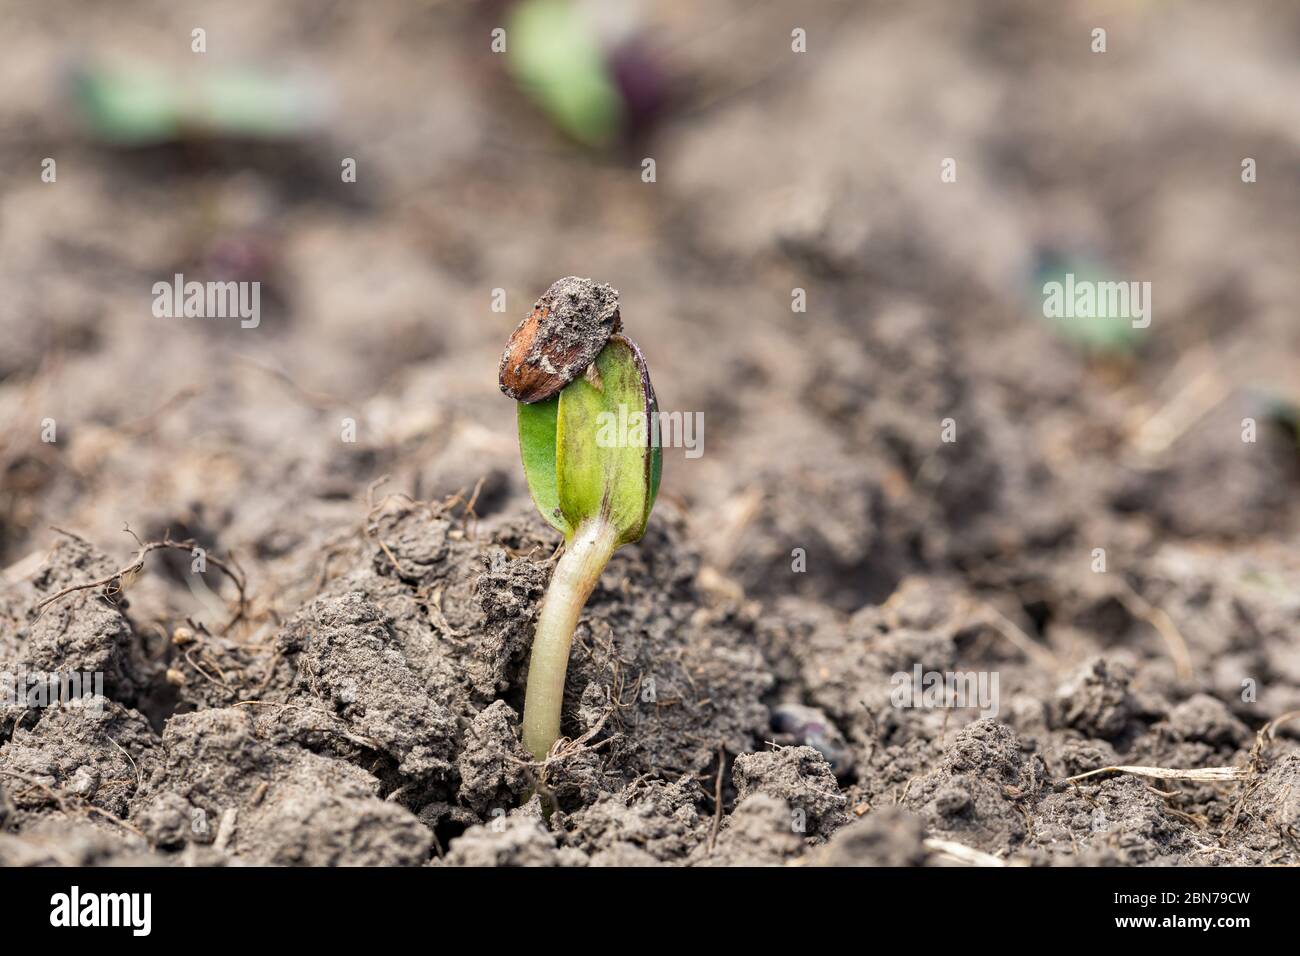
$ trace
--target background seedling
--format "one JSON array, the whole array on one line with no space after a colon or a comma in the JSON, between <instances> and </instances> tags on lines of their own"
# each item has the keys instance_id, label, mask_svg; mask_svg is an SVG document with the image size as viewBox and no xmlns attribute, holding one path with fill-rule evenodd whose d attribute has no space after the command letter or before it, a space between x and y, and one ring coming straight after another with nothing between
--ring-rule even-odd
<instances>
[{"instance_id":1,"label":"background seedling","mask_svg":"<svg viewBox=\"0 0 1300 956\"><path fill-rule=\"evenodd\" d=\"M511 68L519 84L546 112L554 124L574 139L588 146L607 146L617 135L623 120L623 104L603 54L594 28L573 5L563 0L527 0L514 9L508 29Z\"/></svg>"},{"instance_id":2,"label":"background seedling","mask_svg":"<svg viewBox=\"0 0 1300 956\"><path fill-rule=\"evenodd\" d=\"M501 390L517 400L520 448L530 493L542 516L565 536L565 551L557 564L538 618L530 662L523 721L523 743L536 759L544 759L559 736L564 687L572 635L583 607L611 556L621 546L641 539L660 484L661 455L647 425L657 407L646 364L634 342L615 332L619 325L616 292L610 287L571 277L555 282L514 333L501 362ZM628 418L640 412L647 426L613 445L596 440L603 414L618 416L622 405Z\"/></svg>"},{"instance_id":3,"label":"background seedling","mask_svg":"<svg viewBox=\"0 0 1300 956\"><path fill-rule=\"evenodd\" d=\"M121 146L139 147L191 139L222 138L277 141L306 135L318 129L324 112L319 91L304 83L245 69L204 70L183 75L142 68L124 69L85 67L73 71L70 86L75 103L93 133L103 141Z\"/></svg>"},{"instance_id":4,"label":"background seedling","mask_svg":"<svg viewBox=\"0 0 1300 956\"><path fill-rule=\"evenodd\" d=\"M614 146L618 140L630 141L647 132L669 101L670 76L646 38L650 31L637 4L572 3L567 0L522 0L513 7L509 22L507 64L520 89L541 108L552 124L570 138L586 146L599 149Z\"/></svg>"},{"instance_id":5,"label":"background seedling","mask_svg":"<svg viewBox=\"0 0 1300 956\"><path fill-rule=\"evenodd\" d=\"M1089 356L1126 360L1134 357L1143 343L1146 330L1135 327L1129 316L1107 314L1103 311L1095 316L1078 316L1067 319L1049 320L1054 330L1075 348ZM1076 285L1107 283L1116 279L1111 270L1085 255L1074 256L1054 249L1045 249L1040 251L1033 278L1035 294L1040 305L1043 286L1049 282L1065 283L1067 274L1073 275Z\"/></svg>"}]
</instances>

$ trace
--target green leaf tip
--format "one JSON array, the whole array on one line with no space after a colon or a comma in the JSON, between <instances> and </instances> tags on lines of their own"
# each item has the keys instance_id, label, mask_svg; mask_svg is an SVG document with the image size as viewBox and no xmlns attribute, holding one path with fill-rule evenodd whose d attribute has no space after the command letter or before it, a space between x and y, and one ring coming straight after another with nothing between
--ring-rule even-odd
<instances>
[{"instance_id":1,"label":"green leaf tip","mask_svg":"<svg viewBox=\"0 0 1300 956\"><path fill-rule=\"evenodd\" d=\"M519 436L525 473L534 502L545 519L564 534L567 542L583 522L598 518L614 526L619 546L642 538L656 497L662 471L661 450L654 438L652 424L658 407L646 364L636 344L622 335L613 335L583 374L564 387L557 397L532 404L518 403Z\"/></svg>"}]
</instances>

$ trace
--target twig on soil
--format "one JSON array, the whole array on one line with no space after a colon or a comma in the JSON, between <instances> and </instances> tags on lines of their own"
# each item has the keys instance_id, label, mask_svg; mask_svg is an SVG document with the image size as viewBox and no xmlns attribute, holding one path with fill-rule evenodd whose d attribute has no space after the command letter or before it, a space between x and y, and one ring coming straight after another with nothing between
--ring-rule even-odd
<instances>
[{"instance_id":1,"label":"twig on soil","mask_svg":"<svg viewBox=\"0 0 1300 956\"><path fill-rule=\"evenodd\" d=\"M159 420L168 413L184 404L201 393L203 389L197 386L190 385L181 389L154 410L143 417L133 422L129 422L118 429L120 433L133 438L143 437L151 433Z\"/></svg>"},{"instance_id":2,"label":"twig on soil","mask_svg":"<svg viewBox=\"0 0 1300 956\"><path fill-rule=\"evenodd\" d=\"M1174 664L1177 676L1183 680L1190 680L1194 677L1189 648L1184 638L1170 616L1163 609L1153 606L1127 582L1120 578L1120 590L1116 596L1129 613L1142 620L1155 629L1165 643Z\"/></svg>"},{"instance_id":3,"label":"twig on soil","mask_svg":"<svg viewBox=\"0 0 1300 956\"><path fill-rule=\"evenodd\" d=\"M219 822L216 836L213 843L214 849L225 852L236 830L238 818L238 807L229 807L223 813Z\"/></svg>"},{"instance_id":4,"label":"twig on soil","mask_svg":"<svg viewBox=\"0 0 1300 956\"><path fill-rule=\"evenodd\" d=\"M142 775L140 769L129 752L110 736L106 735L110 742L120 751L126 756L136 774L137 789L143 786Z\"/></svg>"},{"instance_id":5,"label":"twig on soil","mask_svg":"<svg viewBox=\"0 0 1300 956\"><path fill-rule=\"evenodd\" d=\"M90 582L69 586L41 600L36 606L37 610L43 612L46 607L73 593L104 587L110 596L121 592L128 582L143 570L146 556L153 551L167 549L191 552L198 546L192 538L176 542L167 533L162 540L143 542L127 525L123 529L140 544L135 557L129 564L115 572ZM205 559L234 583L238 593L238 602L235 614L223 629L223 634L244 616L247 604L245 580L231 566L211 554ZM51 530L82 542L86 539L53 526Z\"/></svg>"},{"instance_id":6,"label":"twig on soil","mask_svg":"<svg viewBox=\"0 0 1300 956\"><path fill-rule=\"evenodd\" d=\"M80 795L52 787L37 777L7 768L0 768L0 772L28 783L30 789L39 789L64 813L70 813L69 801L75 801L73 809L82 811L88 814L97 814L132 833L151 844L147 836L137 828L108 811L89 803ZM21 799L22 794L15 794Z\"/></svg>"},{"instance_id":7,"label":"twig on soil","mask_svg":"<svg viewBox=\"0 0 1300 956\"><path fill-rule=\"evenodd\" d=\"M1191 813L1181 810L1176 807L1167 804L1165 810L1175 817L1183 820L1199 830L1205 830L1208 826L1208 821L1205 816Z\"/></svg>"},{"instance_id":8,"label":"twig on soil","mask_svg":"<svg viewBox=\"0 0 1300 956\"><path fill-rule=\"evenodd\" d=\"M146 834L137 828L111 813L99 807L87 803L83 808L87 813L98 814L113 823L134 834L149 843L149 839Z\"/></svg>"},{"instance_id":9,"label":"twig on soil","mask_svg":"<svg viewBox=\"0 0 1300 956\"><path fill-rule=\"evenodd\" d=\"M283 656L283 654L280 650L276 650L271 660L267 666L267 670L264 678L259 686L253 692L259 695L267 689L274 678L277 667Z\"/></svg>"},{"instance_id":10,"label":"twig on soil","mask_svg":"<svg viewBox=\"0 0 1300 956\"><path fill-rule=\"evenodd\" d=\"M1231 832L1236 827L1241 810L1248 795L1253 791L1257 777L1261 771L1263 754L1278 727L1285 723L1300 718L1300 709L1283 713L1266 723L1257 733L1255 742L1248 756L1246 782L1234 807L1230 820L1224 830L1225 834Z\"/></svg>"},{"instance_id":11,"label":"twig on soil","mask_svg":"<svg viewBox=\"0 0 1300 956\"><path fill-rule=\"evenodd\" d=\"M944 840L936 838L926 838L923 842L924 847L928 850L937 854L948 861L970 866L1005 867L1012 865L997 857L953 841Z\"/></svg>"},{"instance_id":12,"label":"twig on soil","mask_svg":"<svg viewBox=\"0 0 1300 956\"><path fill-rule=\"evenodd\" d=\"M404 492L389 492L377 504L374 499L374 492L391 478L391 474L385 473L372 481L367 487L366 497L368 510L367 521L372 520L376 513L386 507L390 500L397 499L407 504L415 505L422 504Z\"/></svg>"},{"instance_id":13,"label":"twig on soil","mask_svg":"<svg viewBox=\"0 0 1300 956\"><path fill-rule=\"evenodd\" d=\"M588 742L594 738L601 730L604 724L614 711L612 707L603 712L596 724L574 741L561 737L552 748L546 759L542 763L544 768L552 762L575 754L584 749L592 749L604 743L604 741L595 745L591 748L587 747Z\"/></svg>"},{"instance_id":14,"label":"twig on soil","mask_svg":"<svg viewBox=\"0 0 1300 956\"><path fill-rule=\"evenodd\" d=\"M1252 751L1252 756L1261 750L1274 738L1276 729L1283 724L1300 718L1300 710L1293 710L1282 714L1271 720L1258 732L1256 744Z\"/></svg>"},{"instance_id":15,"label":"twig on soil","mask_svg":"<svg viewBox=\"0 0 1300 956\"><path fill-rule=\"evenodd\" d=\"M1208 346L1201 346L1187 360L1201 367L1200 371L1161 407L1132 430L1132 444L1142 455L1153 457L1165 451L1193 425L1231 393L1232 384L1219 369L1213 350Z\"/></svg>"},{"instance_id":16,"label":"twig on soil","mask_svg":"<svg viewBox=\"0 0 1300 956\"><path fill-rule=\"evenodd\" d=\"M1060 662L1054 653L1034 640L1018 626L994 606L987 602L981 602L977 607L989 617L987 623L999 632L1005 639L1037 664L1050 672L1057 672L1060 668Z\"/></svg>"},{"instance_id":17,"label":"twig on soil","mask_svg":"<svg viewBox=\"0 0 1300 956\"><path fill-rule=\"evenodd\" d=\"M751 486L729 499L708 536L709 565L724 576L739 551L739 540L758 513L764 496L760 488Z\"/></svg>"},{"instance_id":18,"label":"twig on soil","mask_svg":"<svg viewBox=\"0 0 1300 956\"><path fill-rule=\"evenodd\" d=\"M368 509L363 533L365 537L376 542L387 557L398 576L402 577L405 573L397 559L385 541L379 536L377 528L372 528L375 518L388 504L392 500L396 499L411 505L425 504L414 500L411 496L400 492L386 494L377 504L374 500L374 492L391 478L387 473L373 480L368 486L366 494Z\"/></svg>"},{"instance_id":19,"label":"twig on soil","mask_svg":"<svg viewBox=\"0 0 1300 956\"><path fill-rule=\"evenodd\" d=\"M318 411L326 411L340 404L339 400L328 394L310 389L298 383L283 369L261 362L246 354L236 352L234 358L265 374L279 380L295 392L311 407Z\"/></svg>"},{"instance_id":20,"label":"twig on soil","mask_svg":"<svg viewBox=\"0 0 1300 956\"><path fill-rule=\"evenodd\" d=\"M454 643L463 643L466 635L452 627L446 619L442 606L443 585L439 585L423 605L430 614L430 620L441 635Z\"/></svg>"},{"instance_id":21,"label":"twig on soil","mask_svg":"<svg viewBox=\"0 0 1300 956\"><path fill-rule=\"evenodd\" d=\"M1067 778L1062 782L1071 783L1105 773L1124 773L1158 779L1211 781L1223 782L1244 779L1248 773L1248 767L1228 766L1191 769L1175 769L1145 766L1126 766L1103 767Z\"/></svg>"},{"instance_id":22,"label":"twig on soil","mask_svg":"<svg viewBox=\"0 0 1300 956\"><path fill-rule=\"evenodd\" d=\"M719 762L714 794L715 807L714 816L707 847L707 854L711 855L714 849L721 823L723 810L722 794L725 763L725 746L719 743L718 750L718 758Z\"/></svg>"},{"instance_id":23,"label":"twig on soil","mask_svg":"<svg viewBox=\"0 0 1300 956\"><path fill-rule=\"evenodd\" d=\"M214 677L206 672L192 656L191 650L187 649L184 653L185 660L202 676L214 684L227 691L234 692L230 685L220 678Z\"/></svg>"},{"instance_id":24,"label":"twig on soil","mask_svg":"<svg viewBox=\"0 0 1300 956\"><path fill-rule=\"evenodd\" d=\"M388 558L399 577L401 577L404 573L399 563L387 544L376 534L371 536L378 544L381 549Z\"/></svg>"},{"instance_id":25,"label":"twig on soil","mask_svg":"<svg viewBox=\"0 0 1300 956\"><path fill-rule=\"evenodd\" d=\"M475 511L475 507L486 479L481 476L476 483L470 498L463 508L461 525L461 529L471 538L476 537L478 517ZM473 530L470 530L470 520L474 523Z\"/></svg>"},{"instance_id":26,"label":"twig on soil","mask_svg":"<svg viewBox=\"0 0 1300 956\"><path fill-rule=\"evenodd\" d=\"M1127 766L1102 767L1066 778L1064 783L1077 783L1081 780L1101 774L1118 773L1163 780L1198 780L1211 783L1231 783L1242 779L1243 785L1229 820L1218 837L1222 840L1234 830L1246 799L1255 787L1256 779L1260 773L1262 756L1279 725L1300 717L1300 710L1292 710L1273 719L1260 728L1245 766L1205 767L1189 770L1172 770L1165 767ZM1210 825L1205 817L1169 806L1169 812L1203 830ZM1158 790L1148 786L1148 790L1168 800L1178 794Z\"/></svg>"}]
</instances>

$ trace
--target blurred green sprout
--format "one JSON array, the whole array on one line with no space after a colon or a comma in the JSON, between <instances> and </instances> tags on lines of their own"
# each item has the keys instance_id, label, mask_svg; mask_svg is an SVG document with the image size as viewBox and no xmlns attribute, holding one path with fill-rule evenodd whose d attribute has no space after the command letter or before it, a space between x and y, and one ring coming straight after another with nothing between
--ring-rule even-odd
<instances>
[{"instance_id":1,"label":"blurred green sprout","mask_svg":"<svg viewBox=\"0 0 1300 956\"><path fill-rule=\"evenodd\" d=\"M1125 359L1134 356L1143 342L1147 329L1140 321L1136 323L1131 313L1134 302L1128 288L1142 284L1114 281L1103 268L1084 258L1068 258L1058 252L1045 253L1036 271L1036 289L1050 302L1052 289L1056 297L1057 315L1045 318L1064 339L1077 349L1091 356ZM1107 290L1119 290L1130 309L1114 308ZM1084 290L1080 295L1094 297L1084 300L1085 308L1075 311L1078 297L1075 290ZM1142 302L1148 323L1150 318L1150 299Z\"/></svg>"},{"instance_id":2,"label":"blurred green sprout","mask_svg":"<svg viewBox=\"0 0 1300 956\"><path fill-rule=\"evenodd\" d=\"M508 28L509 43L507 48L510 66L517 82L563 132L585 145L596 147L607 145L616 138L623 124L623 103L595 30L577 7L566 0L524 0L515 7Z\"/></svg>"},{"instance_id":3,"label":"blurred green sprout","mask_svg":"<svg viewBox=\"0 0 1300 956\"><path fill-rule=\"evenodd\" d=\"M278 139L295 137L311 131L320 121L322 106L312 88L245 69L202 70L178 75L150 69L79 68L71 77L72 97L93 133L101 140L120 146L148 146L197 138Z\"/></svg>"}]
</instances>

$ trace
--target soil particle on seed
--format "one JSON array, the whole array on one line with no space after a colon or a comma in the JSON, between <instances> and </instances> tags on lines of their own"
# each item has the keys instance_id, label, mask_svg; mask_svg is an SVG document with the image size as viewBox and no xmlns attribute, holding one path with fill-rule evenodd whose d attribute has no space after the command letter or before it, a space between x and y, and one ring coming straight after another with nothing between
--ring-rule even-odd
<instances>
[{"instance_id":1,"label":"soil particle on seed","mask_svg":"<svg viewBox=\"0 0 1300 956\"><path fill-rule=\"evenodd\" d=\"M733 782L740 802L753 793L762 793L786 801L808 839L824 840L848 821L846 797L840 790L833 771L824 757L811 746L778 748L768 751L738 755L733 768Z\"/></svg>"},{"instance_id":2,"label":"soil particle on seed","mask_svg":"<svg viewBox=\"0 0 1300 956\"><path fill-rule=\"evenodd\" d=\"M557 393L585 370L620 326L618 292L609 285L573 276L556 280L537 301L532 311L520 324L512 335L502 356L499 373L501 391L515 400L527 403L542 401Z\"/></svg>"}]
</instances>

